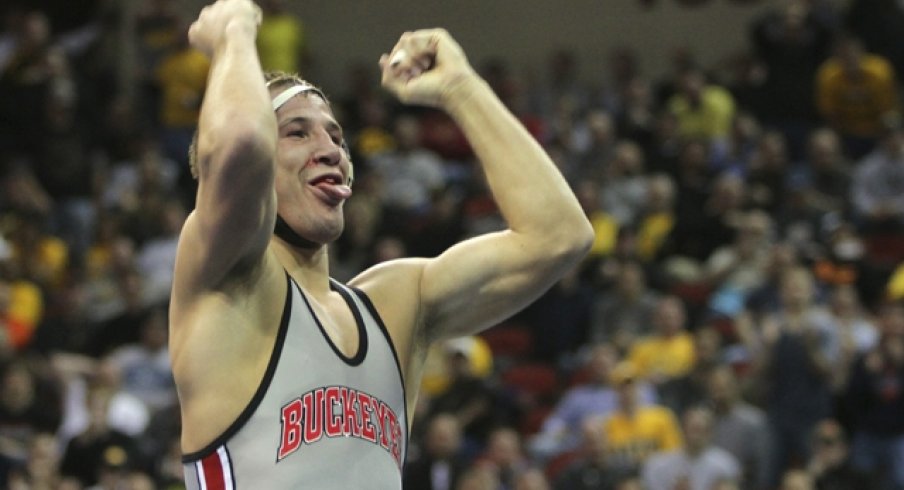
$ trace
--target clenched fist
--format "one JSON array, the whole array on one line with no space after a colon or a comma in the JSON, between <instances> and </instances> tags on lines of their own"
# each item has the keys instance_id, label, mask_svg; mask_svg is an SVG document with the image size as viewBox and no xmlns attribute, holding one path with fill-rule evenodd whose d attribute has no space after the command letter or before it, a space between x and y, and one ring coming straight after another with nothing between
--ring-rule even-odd
<instances>
[{"instance_id":1,"label":"clenched fist","mask_svg":"<svg viewBox=\"0 0 904 490\"><path fill-rule=\"evenodd\" d=\"M261 9L252 0L217 0L216 2L203 8L197 20L191 24L188 34L189 40L193 47L212 57L217 48L227 37L227 32L234 33L244 32L255 35L262 18Z\"/></svg>"},{"instance_id":2,"label":"clenched fist","mask_svg":"<svg viewBox=\"0 0 904 490\"><path fill-rule=\"evenodd\" d=\"M463 51L456 41L443 29L428 29L404 33L390 53L382 55L379 62L382 73L382 85L393 93L404 103L425 105L440 108L446 108L458 89L470 81L478 79L477 74L470 65Z\"/></svg>"}]
</instances>

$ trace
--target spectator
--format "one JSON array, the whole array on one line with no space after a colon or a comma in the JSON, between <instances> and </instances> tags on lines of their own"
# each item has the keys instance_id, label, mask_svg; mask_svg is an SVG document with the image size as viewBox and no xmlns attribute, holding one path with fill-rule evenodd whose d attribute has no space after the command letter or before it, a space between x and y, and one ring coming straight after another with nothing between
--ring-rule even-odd
<instances>
[{"instance_id":1,"label":"spectator","mask_svg":"<svg viewBox=\"0 0 904 490\"><path fill-rule=\"evenodd\" d=\"M836 131L828 128L820 128L811 132L808 141L806 158L803 166L794 177L797 181L795 185L802 187L806 195L807 205L823 213L833 212L846 214L848 210L848 198L850 190L852 171L852 164L842 150L840 139Z\"/></svg>"},{"instance_id":2,"label":"spectator","mask_svg":"<svg viewBox=\"0 0 904 490\"><path fill-rule=\"evenodd\" d=\"M707 385L708 394L707 399L713 408L714 421L712 431L713 444L731 453L741 466L741 475L739 479L742 488L753 490L764 490L769 488L770 468L769 470L771 445L769 440L770 432L766 415L758 408L742 399L741 394L741 381L729 366L724 365L714 369L710 374Z\"/></svg>"},{"instance_id":3,"label":"spectator","mask_svg":"<svg viewBox=\"0 0 904 490\"><path fill-rule=\"evenodd\" d=\"M880 333L879 343L864 355L854 364L846 395L849 405L849 412L852 416L852 467L876 475L880 480L890 482L895 489L904 486L904 465L899 463L904 460L904 422L900 416L904 407L904 307L899 303L887 303L881 307L877 322Z\"/></svg>"},{"instance_id":4,"label":"spectator","mask_svg":"<svg viewBox=\"0 0 904 490\"><path fill-rule=\"evenodd\" d=\"M806 468L814 480L816 490L837 490L848 489L869 490L878 489L873 479L869 474L854 469L851 465L848 443L844 431L839 422L833 419L827 419L818 423L814 430L812 443L813 453L807 464Z\"/></svg>"},{"instance_id":5,"label":"spectator","mask_svg":"<svg viewBox=\"0 0 904 490\"><path fill-rule=\"evenodd\" d=\"M500 415L494 411L497 399L486 380L479 377L473 371L471 362L467 354L457 342L449 342L445 353L449 381L445 389L428 401L430 418L444 412L456 418L464 435L466 447L470 449L485 443L495 424L496 417Z\"/></svg>"},{"instance_id":6,"label":"spectator","mask_svg":"<svg viewBox=\"0 0 904 490\"><path fill-rule=\"evenodd\" d=\"M765 125L778 126L791 142L792 155L796 154L795 149L802 145L806 134L817 118L813 96L813 81L819 66L829 54L834 28L812 12L808 0L792 0L775 9L768 11L751 25L750 39L756 55L765 67L762 104L752 108Z\"/></svg>"},{"instance_id":7,"label":"spectator","mask_svg":"<svg viewBox=\"0 0 904 490\"><path fill-rule=\"evenodd\" d=\"M495 469L492 465L485 464L481 464L470 467L461 478L455 490L499 490L502 488L499 476Z\"/></svg>"},{"instance_id":8,"label":"spectator","mask_svg":"<svg viewBox=\"0 0 904 490\"><path fill-rule=\"evenodd\" d=\"M899 121L889 120L877 148L858 162L852 179L851 199L856 222L865 233L900 232L904 231L904 128Z\"/></svg>"},{"instance_id":9,"label":"spectator","mask_svg":"<svg viewBox=\"0 0 904 490\"><path fill-rule=\"evenodd\" d=\"M61 473L77 478L86 487L99 484L103 465L112 463L117 465L125 461L133 450L133 441L129 436L110 427L108 420L109 408L113 393L104 385L95 385L88 392L88 423L85 430L69 441L64 452L61 465Z\"/></svg>"},{"instance_id":10,"label":"spectator","mask_svg":"<svg viewBox=\"0 0 904 490\"><path fill-rule=\"evenodd\" d=\"M174 0L155 0L141 3L135 19L135 39L136 53L135 80L138 98L138 111L150 119L147 124L150 128L158 128L160 122L157 110L160 103L156 74L158 67L167 54L178 44L181 23Z\"/></svg>"},{"instance_id":11,"label":"spectator","mask_svg":"<svg viewBox=\"0 0 904 490\"><path fill-rule=\"evenodd\" d=\"M39 433L55 433L60 426L62 415L62 406L58 387L47 376L37 373L24 358L17 357L4 363L0 370L0 442L0 460L22 463L26 460L32 438Z\"/></svg>"},{"instance_id":12,"label":"spectator","mask_svg":"<svg viewBox=\"0 0 904 490\"><path fill-rule=\"evenodd\" d=\"M652 333L634 342L628 353L627 359L636 370L639 377L651 380L656 386L669 380L685 375L693 368L695 360L693 338L687 330L687 320L685 307L681 299L675 296L665 296L658 301L652 319L654 329Z\"/></svg>"},{"instance_id":13,"label":"spectator","mask_svg":"<svg viewBox=\"0 0 904 490\"><path fill-rule=\"evenodd\" d=\"M779 490L815 490L815 483L809 473L801 469L792 469L787 471L782 475Z\"/></svg>"},{"instance_id":14,"label":"spectator","mask_svg":"<svg viewBox=\"0 0 904 490\"><path fill-rule=\"evenodd\" d=\"M698 264L705 260L717 247L729 241L733 235L730 222L734 213L743 202L744 181L732 176L736 181L721 192L714 187L714 178L709 167L707 145L700 140L691 140L683 144L676 169L670 169L670 174L674 176L676 198L674 224L657 258L673 260L678 258Z\"/></svg>"},{"instance_id":15,"label":"spectator","mask_svg":"<svg viewBox=\"0 0 904 490\"><path fill-rule=\"evenodd\" d=\"M60 453L57 446L57 440L51 432L39 432L29 439L27 456L23 463L12 471L2 482L5 488L14 489L49 489L56 488L63 489L67 487L72 488L78 488L78 484L60 474Z\"/></svg>"},{"instance_id":16,"label":"spectator","mask_svg":"<svg viewBox=\"0 0 904 490\"><path fill-rule=\"evenodd\" d=\"M778 310L764 317L756 328L755 344L750 346L755 354L753 369L759 383L766 387L765 402L769 419L773 429L772 450L774 461L771 467L775 473L774 482L796 462L805 461L809 456L809 435L816 422L829 415L832 409L831 386L833 364L831 347L836 341L828 323L828 316L815 300L815 284L811 272L801 266L784 272L781 279L781 304ZM743 330L750 330L749 326L739 326ZM752 337L746 333L747 341Z\"/></svg>"},{"instance_id":17,"label":"spectator","mask_svg":"<svg viewBox=\"0 0 904 490\"><path fill-rule=\"evenodd\" d=\"M712 444L711 435L713 424L713 415L710 410L700 407L687 409L683 417L683 428L685 444L683 448L671 451L654 453L644 462L642 474L646 490L671 490L677 487L682 487L694 490L708 490L723 482L737 482L741 475L740 466L732 454Z\"/></svg>"},{"instance_id":18,"label":"spectator","mask_svg":"<svg viewBox=\"0 0 904 490\"><path fill-rule=\"evenodd\" d=\"M838 361L834 372L838 374L835 383L836 392L846 386L850 368L856 359L874 348L879 340L879 334L873 322L862 308L858 294L853 285L847 284L836 285L832 290L829 302L830 328L835 331L838 344L833 348L838 351L833 357Z\"/></svg>"},{"instance_id":19,"label":"spectator","mask_svg":"<svg viewBox=\"0 0 904 490\"><path fill-rule=\"evenodd\" d=\"M652 328L654 313L659 297L657 292L648 287L644 269L635 261L625 261L618 264L616 274L611 288L596 295L588 339L592 342L612 342L620 352L626 352L636 340L653 333Z\"/></svg>"},{"instance_id":20,"label":"spectator","mask_svg":"<svg viewBox=\"0 0 904 490\"><path fill-rule=\"evenodd\" d=\"M676 449L683 444L680 430L674 414L667 408L656 405L644 405L640 403L636 372L629 363L622 363L612 372L613 382L618 391L618 408L599 423L609 448L609 458L613 466L624 471L637 471L650 455L655 452Z\"/></svg>"},{"instance_id":21,"label":"spectator","mask_svg":"<svg viewBox=\"0 0 904 490\"><path fill-rule=\"evenodd\" d=\"M308 66L308 43L304 24L299 17L286 9L285 3L281 0L263 0L259 2L263 12L263 17L258 29L257 48L260 59L261 66L264 71L281 71L287 73L306 73Z\"/></svg>"},{"instance_id":22,"label":"spectator","mask_svg":"<svg viewBox=\"0 0 904 490\"><path fill-rule=\"evenodd\" d=\"M167 315L163 309L158 308L151 311L140 327L140 342L122 346L111 353L108 359L122 375L122 389L140 400L152 414L169 408L177 403L175 388L171 373L169 352L167 347L168 329Z\"/></svg>"},{"instance_id":23,"label":"spectator","mask_svg":"<svg viewBox=\"0 0 904 490\"><path fill-rule=\"evenodd\" d=\"M733 316L742 308L749 294L763 285L766 280L766 269L774 237L773 224L769 215L761 210L754 210L741 215L733 242L717 249L707 260L704 266L704 281L715 291L710 307L722 315Z\"/></svg>"},{"instance_id":24,"label":"spectator","mask_svg":"<svg viewBox=\"0 0 904 490\"><path fill-rule=\"evenodd\" d=\"M589 283L581 277L580 267L573 267L554 285L530 306L518 314L518 318L524 318L524 323L531 328L534 344L531 355L536 360L554 364L566 362L581 346L586 339L592 315L592 304L595 291ZM548 328L554 324L556 328Z\"/></svg>"},{"instance_id":25,"label":"spectator","mask_svg":"<svg viewBox=\"0 0 904 490\"><path fill-rule=\"evenodd\" d=\"M176 258L176 251L181 230L188 213L178 199L162 197L163 201L156 220L157 233L141 245L135 258L135 265L142 278L142 298L146 305L160 305L168 302L173 280L173 268Z\"/></svg>"},{"instance_id":26,"label":"spectator","mask_svg":"<svg viewBox=\"0 0 904 490\"><path fill-rule=\"evenodd\" d=\"M645 154L651 151L654 139L656 119L655 108L650 80L641 76L634 76L627 81L622 88L620 100L621 104L615 115L617 134L640 145Z\"/></svg>"},{"instance_id":27,"label":"spectator","mask_svg":"<svg viewBox=\"0 0 904 490\"><path fill-rule=\"evenodd\" d=\"M491 431L488 437L485 451L483 455L479 457L478 465L487 465L494 469L501 483L499 487L500 490L515 490L515 483L521 474L531 468L529 459L523 451L521 436L515 429L508 427L497 427Z\"/></svg>"},{"instance_id":28,"label":"spectator","mask_svg":"<svg viewBox=\"0 0 904 490\"><path fill-rule=\"evenodd\" d=\"M774 216L782 216L787 206L788 174L791 169L791 157L785 136L781 133L776 131L767 131L761 137L748 165L747 174L747 186L749 191L746 197L750 204L756 207L764 209Z\"/></svg>"},{"instance_id":29,"label":"spectator","mask_svg":"<svg viewBox=\"0 0 904 490\"><path fill-rule=\"evenodd\" d=\"M722 334L713 325L704 324L697 327L692 334L693 342L694 365L688 372L680 376L672 378L658 386L659 402L670 409L675 413L683 413L688 409L699 404L706 398L707 390L707 381L712 371L723 364Z\"/></svg>"},{"instance_id":30,"label":"spectator","mask_svg":"<svg viewBox=\"0 0 904 490\"><path fill-rule=\"evenodd\" d=\"M36 10L28 10L17 19L10 17L11 21L18 21L13 25L12 52L0 66L0 90L4 95L0 103L0 148L8 151L33 153L39 151L47 141L44 136L46 127L50 97L55 96L60 98L73 96L73 87L66 58L62 50L53 43L50 21L44 13ZM19 109L24 106L31 107L27 112Z\"/></svg>"},{"instance_id":31,"label":"spectator","mask_svg":"<svg viewBox=\"0 0 904 490\"><path fill-rule=\"evenodd\" d=\"M159 117L161 126L161 146L166 157L178 163L181 172L179 181L181 186L190 187L191 180L188 164L188 151L197 123L210 65L209 59L202 53L192 48L188 43L187 28L179 35L175 37L177 41L172 50L162 57L155 73L160 93Z\"/></svg>"},{"instance_id":32,"label":"spectator","mask_svg":"<svg viewBox=\"0 0 904 490\"><path fill-rule=\"evenodd\" d=\"M602 199L602 209L611 216L622 226L635 223L647 199L647 183L644 175L644 155L639 145L629 141L620 141L615 146L612 157L608 163L604 172L603 185L600 191Z\"/></svg>"},{"instance_id":33,"label":"spectator","mask_svg":"<svg viewBox=\"0 0 904 490\"><path fill-rule=\"evenodd\" d=\"M708 83L704 74L699 68L690 67L680 74L678 91L667 101L668 110L676 117L678 128L678 133L683 137L690 139L700 139L708 143L725 144L730 131L735 111L735 104L731 93L723 87L714 84Z\"/></svg>"},{"instance_id":34,"label":"spectator","mask_svg":"<svg viewBox=\"0 0 904 490\"><path fill-rule=\"evenodd\" d=\"M664 173L654 173L647 178L647 198L645 206L637 220L638 257L645 263L650 263L658 256L675 224L675 184L671 177Z\"/></svg>"},{"instance_id":35,"label":"spectator","mask_svg":"<svg viewBox=\"0 0 904 490\"><path fill-rule=\"evenodd\" d=\"M586 379L565 391L551 413L545 419L539 433L534 436L530 442L531 451L537 457L545 459L577 448L582 436L581 432L587 421L596 418L604 418L618 409L618 397L617 388L612 384L613 370L619 360L618 352L612 344L600 343L592 347L585 365L579 372ZM640 405L652 404L656 399L655 389L647 383L638 382Z\"/></svg>"},{"instance_id":36,"label":"spectator","mask_svg":"<svg viewBox=\"0 0 904 490\"><path fill-rule=\"evenodd\" d=\"M618 133L615 128L613 119L609 112L602 110L592 110L585 116L583 125L585 129L587 142L582 144L576 156L579 162L576 174L577 180L590 180L599 184L605 183L607 174L610 170L612 158L617 158L615 154L618 144L616 140Z\"/></svg>"},{"instance_id":37,"label":"spectator","mask_svg":"<svg viewBox=\"0 0 904 490\"><path fill-rule=\"evenodd\" d=\"M847 153L856 159L870 152L882 132L884 121L891 117L900 116L897 81L894 69L887 59L877 55L865 53L861 40L845 35L837 41L834 55L821 65L817 74L815 89L819 111L824 120L840 133L844 140Z\"/></svg>"},{"instance_id":38,"label":"spectator","mask_svg":"<svg viewBox=\"0 0 904 490\"><path fill-rule=\"evenodd\" d=\"M460 427L456 417L448 414L437 414L430 421L425 437L423 452L405 465L403 483L406 488L415 488L425 490L452 490L456 488L460 477L466 470L468 462L463 458L462 436Z\"/></svg>"},{"instance_id":39,"label":"spectator","mask_svg":"<svg viewBox=\"0 0 904 490\"><path fill-rule=\"evenodd\" d=\"M374 172L380 177L383 203L389 213L386 218L392 220L386 225L398 227L408 219L425 215L430 209L433 193L445 186L445 179L442 160L433 152L424 148L420 142L420 128L418 120L413 115L401 115L393 122L393 132L397 148L386 153L375 155L369 162Z\"/></svg>"},{"instance_id":40,"label":"spectator","mask_svg":"<svg viewBox=\"0 0 904 490\"><path fill-rule=\"evenodd\" d=\"M551 490L551 486L544 473L539 468L529 468L519 474L515 481L513 490Z\"/></svg>"},{"instance_id":41,"label":"spectator","mask_svg":"<svg viewBox=\"0 0 904 490\"><path fill-rule=\"evenodd\" d=\"M608 447L604 432L601 431L592 423L592 419L582 424L581 433L581 443L575 460L561 471L555 478L554 483L555 490L614 490L617 484L626 474L611 466L608 460Z\"/></svg>"},{"instance_id":42,"label":"spectator","mask_svg":"<svg viewBox=\"0 0 904 490\"><path fill-rule=\"evenodd\" d=\"M896 267L888 279L883 292L887 299L894 301L899 301L904 300L904 261Z\"/></svg>"}]
</instances>

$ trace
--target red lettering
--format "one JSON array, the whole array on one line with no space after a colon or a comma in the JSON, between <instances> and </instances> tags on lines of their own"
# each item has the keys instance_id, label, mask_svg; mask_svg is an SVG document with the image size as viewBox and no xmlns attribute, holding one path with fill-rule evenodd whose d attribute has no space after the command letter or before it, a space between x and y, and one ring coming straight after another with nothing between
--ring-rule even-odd
<instances>
[{"instance_id":1,"label":"red lettering","mask_svg":"<svg viewBox=\"0 0 904 490\"><path fill-rule=\"evenodd\" d=\"M281 410L281 432L277 463L296 451L304 444L312 444L322 439L325 435L329 438L348 436L368 441L385 449L401 469L403 456L402 451L404 446L403 429L397 415L389 405L372 395L343 386L330 386L315 389L284 405Z\"/></svg>"},{"instance_id":2,"label":"red lettering","mask_svg":"<svg viewBox=\"0 0 904 490\"><path fill-rule=\"evenodd\" d=\"M342 415L340 399L340 388L333 386L326 388L325 394L325 432L327 437L337 437L342 435Z\"/></svg>"},{"instance_id":3,"label":"red lettering","mask_svg":"<svg viewBox=\"0 0 904 490\"><path fill-rule=\"evenodd\" d=\"M302 415L302 405L300 399L296 399L283 407L281 420L282 424L282 434L280 446L278 452L278 460L281 460L298 449L301 443L301 431L300 422Z\"/></svg>"},{"instance_id":4,"label":"red lettering","mask_svg":"<svg viewBox=\"0 0 904 490\"><path fill-rule=\"evenodd\" d=\"M359 437L361 433L361 426L358 415L358 408L356 407L357 397L357 391L343 387L340 390L340 396L342 400L343 410L343 431L344 435L350 435L355 437Z\"/></svg>"},{"instance_id":5,"label":"red lettering","mask_svg":"<svg viewBox=\"0 0 904 490\"><path fill-rule=\"evenodd\" d=\"M322 387L303 395L302 400L304 407L304 437L305 443L312 443L317 441L323 436L323 406L324 392Z\"/></svg>"},{"instance_id":6,"label":"red lettering","mask_svg":"<svg viewBox=\"0 0 904 490\"><path fill-rule=\"evenodd\" d=\"M386 410L389 419L388 422L388 432L390 432L392 441L390 451L393 457L401 468L402 463L401 446L402 446L401 441L402 437L401 430L401 426L396 413L392 409Z\"/></svg>"},{"instance_id":7,"label":"red lettering","mask_svg":"<svg viewBox=\"0 0 904 490\"><path fill-rule=\"evenodd\" d=\"M377 411L377 419L379 424L378 426L380 430L380 443L383 448L389 449L390 445L390 427L386 427L389 420L389 414L391 410L385 402L380 401Z\"/></svg>"},{"instance_id":8,"label":"red lettering","mask_svg":"<svg viewBox=\"0 0 904 490\"><path fill-rule=\"evenodd\" d=\"M375 443L377 442L377 438L371 415L375 411L374 400L370 395L362 392L358 392L358 396L359 404L363 421L363 427L361 433L362 438Z\"/></svg>"}]
</instances>

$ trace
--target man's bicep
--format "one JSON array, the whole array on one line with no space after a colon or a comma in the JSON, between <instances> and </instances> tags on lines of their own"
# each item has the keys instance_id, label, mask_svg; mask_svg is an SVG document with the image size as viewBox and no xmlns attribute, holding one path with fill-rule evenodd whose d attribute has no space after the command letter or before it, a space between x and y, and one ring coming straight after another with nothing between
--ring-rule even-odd
<instances>
[{"instance_id":1,"label":"man's bicep","mask_svg":"<svg viewBox=\"0 0 904 490\"><path fill-rule=\"evenodd\" d=\"M454 246L425 265L421 281L421 294L428 337L434 340L475 333L495 325L523 308L545 291L557 277L555 263L516 233L504 231L469 239Z\"/></svg>"},{"instance_id":2,"label":"man's bicep","mask_svg":"<svg viewBox=\"0 0 904 490\"><path fill-rule=\"evenodd\" d=\"M246 227L237 226L238 220L233 221L229 219L229 214L221 211L220 215L206 216L203 209L196 209L187 219L180 236L176 264L176 280L181 281L191 290L203 290L214 287L242 264L249 264L255 260L260 260L269 240L269 234L259 230L250 230Z\"/></svg>"}]
</instances>

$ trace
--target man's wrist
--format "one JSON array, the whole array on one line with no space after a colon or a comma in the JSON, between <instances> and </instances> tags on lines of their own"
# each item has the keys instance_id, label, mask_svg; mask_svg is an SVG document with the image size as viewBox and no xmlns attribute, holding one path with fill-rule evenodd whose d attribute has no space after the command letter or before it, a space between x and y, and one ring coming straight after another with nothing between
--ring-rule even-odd
<instances>
[{"instance_id":1,"label":"man's wrist","mask_svg":"<svg viewBox=\"0 0 904 490\"><path fill-rule=\"evenodd\" d=\"M443 107L453 118L463 110L467 110L468 106L483 93L492 91L487 83L475 73L463 74L454 81L450 83L442 98L442 103Z\"/></svg>"},{"instance_id":2,"label":"man's wrist","mask_svg":"<svg viewBox=\"0 0 904 490\"><path fill-rule=\"evenodd\" d=\"M223 44L235 42L245 42L250 40L253 44L256 38L258 25L253 19L247 18L237 18L228 22L224 30Z\"/></svg>"}]
</instances>

